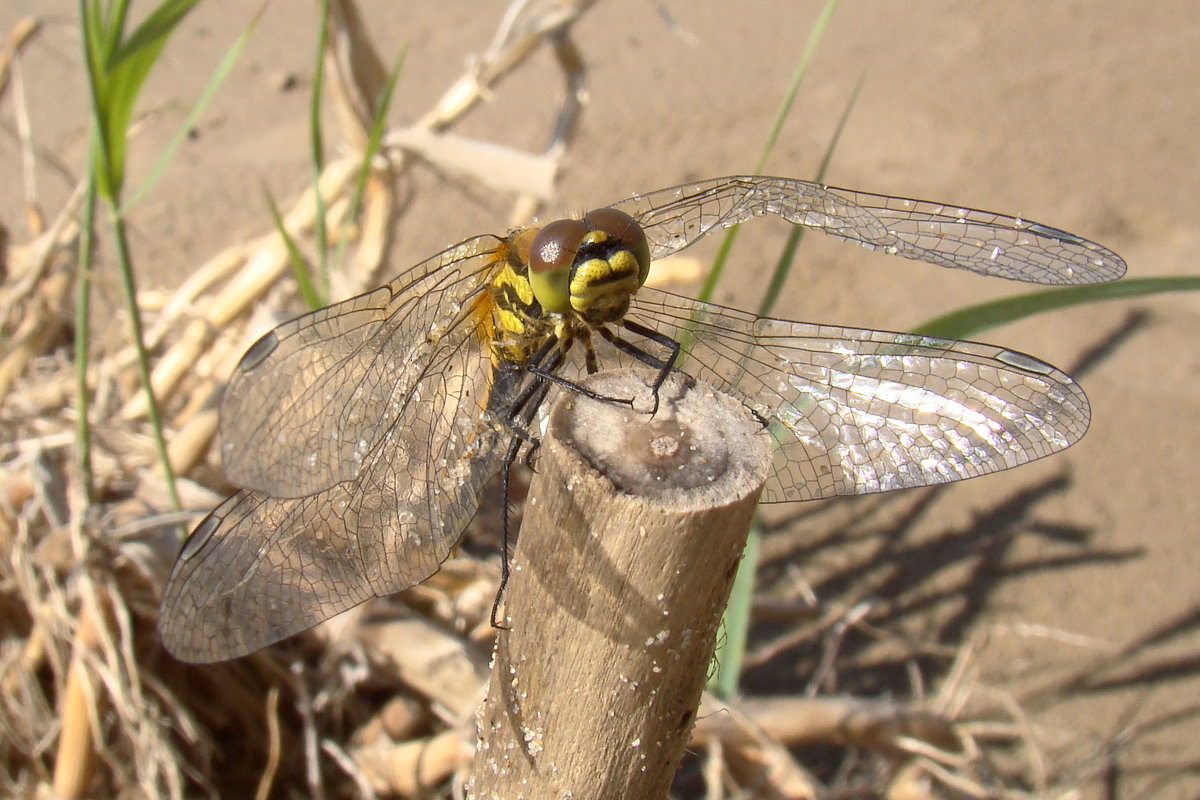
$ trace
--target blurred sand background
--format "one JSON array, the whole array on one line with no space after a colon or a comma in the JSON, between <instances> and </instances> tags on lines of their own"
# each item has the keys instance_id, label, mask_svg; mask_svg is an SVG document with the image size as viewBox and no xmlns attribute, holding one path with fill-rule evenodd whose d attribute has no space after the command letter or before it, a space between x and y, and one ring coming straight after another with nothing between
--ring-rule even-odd
<instances>
[{"instance_id":1,"label":"blurred sand background","mask_svg":"<svg viewBox=\"0 0 1200 800\"><path fill-rule=\"evenodd\" d=\"M1056 769L1076 769L1088 797L1196 798L1200 790L1200 432L1200 297L1193 294L1109 303L1048 314L979 337L1038 355L1076 375L1093 401L1093 424L1086 438L1065 454L1019 470L954 486L918 506L898 500L910 541L960 534L975 549L929 580L966 589L911 620L911 636L953 648L975 635L990 634L978 655L984 685L1013 694L1049 742ZM831 184L1020 214L1103 242L1127 258L1132 276L1195 274L1200 230L1200 8L1191 0L1136 4L1112 0L973 4L940 0L850 0L835 15L765 172L811 178L855 83L865 82L825 181ZM751 170L819 6L793 0L665 3L681 30L674 30L647 0L605 0L575 30L589 70L590 103L558 189L558 209L580 209L681 181ZM286 200L308 183L306 118L315 15L313 3L271 3L231 77L153 193L131 216L142 287L176 285L217 249L270 228L261 186ZM1024 288L874 254L811 236L778 312L779 317L901 330L951 308ZM397 3L362 0L376 45L385 60L410 47L392 110L397 123L415 120L462 73L466 56L485 47L503 7L500 3ZM28 13L47 19L42 41L21 64L33 141L75 177L85 156L86 131L73 2L12 0L0 6L0 31ZM169 46L140 107L155 111L134 152L156 154L250 13L251 4L203 2ZM396 237L394 271L470 234L504 230L512 198L418 167ZM542 52L457 131L533 151L541 148L562 87L550 56ZM34 190L23 176L11 94L0 108L0 218L20 240L21 208L31 198L53 213L73 182L40 160ZM717 301L752 309L787 226L762 221L743 234ZM748 683L788 682L787 664L774 663ZM119 285L112 273L99 277L100 291L116 301ZM823 565L799 563L807 579L819 585Z\"/></svg>"}]
</instances>

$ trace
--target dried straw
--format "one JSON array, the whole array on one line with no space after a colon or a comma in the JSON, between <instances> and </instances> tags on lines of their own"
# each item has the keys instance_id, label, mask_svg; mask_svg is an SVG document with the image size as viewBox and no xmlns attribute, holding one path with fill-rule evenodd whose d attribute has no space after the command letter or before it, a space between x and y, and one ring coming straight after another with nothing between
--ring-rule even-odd
<instances>
[{"instance_id":1,"label":"dried straw","mask_svg":"<svg viewBox=\"0 0 1200 800\"><path fill-rule=\"evenodd\" d=\"M0 314L9 345L0 364L0 488L0 794L115 797L444 795L472 761L474 711L485 685L494 564L462 559L448 564L438 578L401 596L402 605L380 604L253 657L201 669L177 664L162 651L154 632L157 594L180 543L179 517L161 514L169 503L154 470L142 396L134 390L132 347L100 353L89 379L95 399L97 479L105 504L82 508L72 460L72 377L60 333L69 322L79 189L47 226L9 251ZM581 121L586 98L584 60L571 39L571 26L594 2L512 2L490 46L415 125L387 131L356 221L343 218L385 71L352 0L334 0L327 70L346 148L283 215L286 232L311 250L319 208L334 239L348 244L338 290L348 294L376 282L386 263L398 207L395 185L421 158L476 182L521 195L513 215L519 221L550 196ZM705 753L704 779L715 792L732 783L763 797L819 797L849 778L890 798L935 796L932 785L973 797L996 789L982 742L998 739L1021 742L1039 788L1053 780L1016 705L990 704L990 730L963 721L975 680L964 659L937 703L869 702L850 697L776 698L718 704L707 699L691 746ZM189 508L207 508L227 486L207 462L216 428L215 398L247 342L272 323L256 312L287 272L287 249L264 215L262 234L211 255L150 319L148 342L156 351L153 386L169 416L170 456ZM526 153L451 133L456 124L544 44L552 49L567 88L542 152ZM760 664L801 645L818 641L830 658L816 662L826 682L835 683L841 638L865 625L860 596L816 608L800 635L781 638L758 653ZM802 766L791 749L815 743L854 750L873 768L820 778ZM10 64L37 39L37 19L14 27L0 51L0 96L9 84Z\"/></svg>"}]
</instances>

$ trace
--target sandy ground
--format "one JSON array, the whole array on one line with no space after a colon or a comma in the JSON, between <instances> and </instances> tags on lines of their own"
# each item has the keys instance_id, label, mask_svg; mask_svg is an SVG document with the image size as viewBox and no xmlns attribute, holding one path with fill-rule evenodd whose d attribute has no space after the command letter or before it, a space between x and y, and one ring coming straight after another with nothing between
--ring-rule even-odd
<instances>
[{"instance_id":1,"label":"sandy ground","mask_svg":"<svg viewBox=\"0 0 1200 800\"><path fill-rule=\"evenodd\" d=\"M1060 770L1079 775L1088 797L1194 798L1200 791L1200 492L1199 297L1193 294L1113 303L1062 312L990 332L982 338L1039 355L1077 375L1093 402L1093 426L1084 441L1060 457L940 492L905 529L917 541L956 532L975 544L942 579L965 587L959 608L936 607L913 633L950 646L989 633L980 653L983 683L1019 697ZM1126 256L1132 276L1193 274L1200 241L1200 7L1191 0L965 4L948 0L854 0L838 10L766 171L810 178L849 95L861 78L864 86L826 180L832 184L1018 213L1101 241ZM815 16L817 4L780 0L748 4L732 15L726 2L670 2L667 7L694 42L670 29L648 1L602 1L576 30L590 73L591 103L558 194L564 208L582 208L683 180L750 170ZM135 244L148 284L173 285L225 244L268 229L261 186L288 198L307 181L305 118L313 24L311 4L273 3L222 93L151 198L135 210ZM897 330L960 304L1007 294L1015 287L810 239L778 313L795 318ZM499 4L395 4L362 3L385 59L410 45L396 100L396 119L413 120L461 73L466 56L485 47L500 12ZM0 6L0 31L28 12L50 17L42 42L21 65L33 136L43 153L77 176L86 143L71 2L18 0ZM246 18L247 5L227 1L203 3L172 44L149 86L146 107L162 112L143 134L144 152L155 153ZM476 232L504 229L510 200L419 169L410 213L400 221L396 268ZM561 87L548 54L541 54L459 131L530 149L540 148ZM721 302L752 307L785 226L762 223L735 254L736 275L718 293ZM20 207L33 191L21 173L11 95L0 109L0 217L19 239ZM46 210L59 208L70 183L45 161L36 168L36 199ZM287 74L301 78L297 91L281 88ZM819 585L822 565L800 565ZM951 639L944 616L960 625Z\"/></svg>"}]
</instances>

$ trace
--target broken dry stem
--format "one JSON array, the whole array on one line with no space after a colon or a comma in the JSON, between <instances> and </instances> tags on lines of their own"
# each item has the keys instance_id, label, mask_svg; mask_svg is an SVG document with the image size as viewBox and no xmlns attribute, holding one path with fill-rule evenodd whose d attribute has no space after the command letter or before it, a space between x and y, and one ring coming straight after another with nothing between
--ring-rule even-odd
<instances>
[{"instance_id":1,"label":"broken dry stem","mask_svg":"<svg viewBox=\"0 0 1200 800\"><path fill-rule=\"evenodd\" d=\"M656 414L567 392L555 407L541 448L506 600L505 629L498 634L489 694L480 713L480 741L468 790L469 797L664 798L688 741L712 657L716 633L770 459L767 433L743 404L675 374L659 392ZM645 397L652 371L592 375L585 385L608 397Z\"/></svg>"}]
</instances>

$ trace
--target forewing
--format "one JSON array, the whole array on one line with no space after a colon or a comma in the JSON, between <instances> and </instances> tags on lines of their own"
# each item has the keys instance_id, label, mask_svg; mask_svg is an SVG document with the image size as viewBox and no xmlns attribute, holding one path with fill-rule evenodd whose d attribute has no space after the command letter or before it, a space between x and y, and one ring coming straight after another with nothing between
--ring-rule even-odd
<instances>
[{"instance_id":1,"label":"forewing","mask_svg":"<svg viewBox=\"0 0 1200 800\"><path fill-rule=\"evenodd\" d=\"M476 510L481 485L500 467L499 428L483 413L490 385L491 364L472 338L477 333L464 324L444 334L425 360L426 364L373 450L367 451L357 479L343 481L317 493L297 499L278 499L253 491L240 491L212 512L189 537L165 587L159 625L166 647L180 659L202 663L240 656L312 626L371 597L387 595L425 579L438 568Z\"/></svg>"},{"instance_id":2,"label":"forewing","mask_svg":"<svg viewBox=\"0 0 1200 800\"><path fill-rule=\"evenodd\" d=\"M613 204L641 222L651 245L652 259L679 251L715 229L731 226L765 214L774 214L792 222L874 249L942 266L964 269L981 274L1040 284L1084 284L1114 280L1125 273L1125 263L1117 254L1098 244L1050 226L997 213L925 201L846 190L797 179L761 176L734 176L694 182L641 195Z\"/></svg>"},{"instance_id":3,"label":"forewing","mask_svg":"<svg viewBox=\"0 0 1200 800\"><path fill-rule=\"evenodd\" d=\"M768 422L777 444L772 473L762 497L765 502L806 500L944 483L1003 470L1062 450L1082 437L1090 421L1089 404L1083 391L1068 375L1030 356L985 344L842 327L769 319L644 288L636 297L630 315L688 344L682 370L742 399Z\"/></svg>"},{"instance_id":4,"label":"forewing","mask_svg":"<svg viewBox=\"0 0 1200 800\"><path fill-rule=\"evenodd\" d=\"M472 310L490 276L502 241L492 236L481 236L464 242L412 268L379 289L299 317L274 329L250 348L237 367L227 387L220 414L223 464L227 477L237 485L276 497L297 498L323 491L356 476L385 431L392 429L447 332L473 323Z\"/></svg>"}]
</instances>

